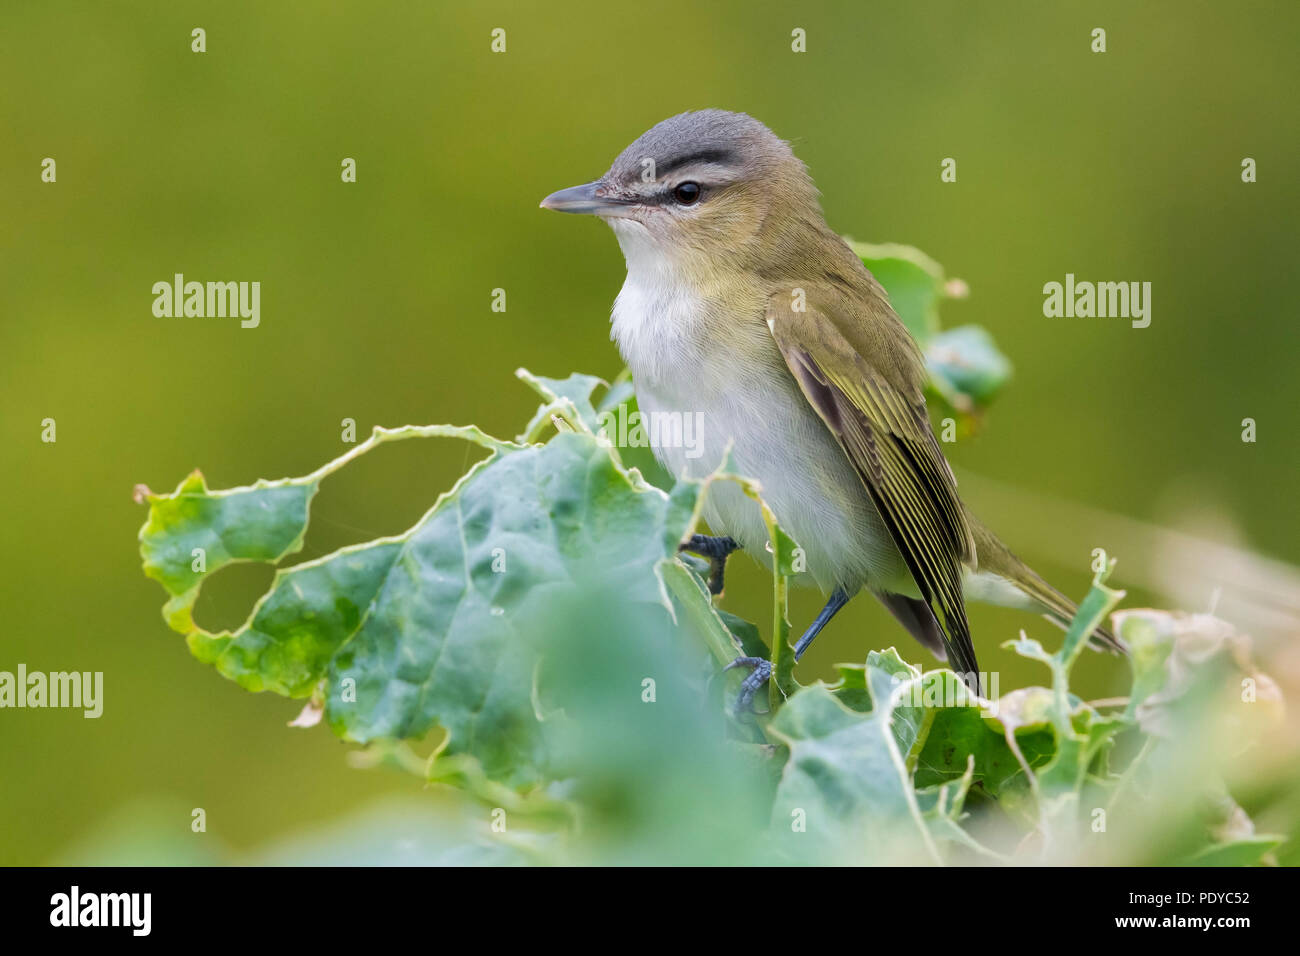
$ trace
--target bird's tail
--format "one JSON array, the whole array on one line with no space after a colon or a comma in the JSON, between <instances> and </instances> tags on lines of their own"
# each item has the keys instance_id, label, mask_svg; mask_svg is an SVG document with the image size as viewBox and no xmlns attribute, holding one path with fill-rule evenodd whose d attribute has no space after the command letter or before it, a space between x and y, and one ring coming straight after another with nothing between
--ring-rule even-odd
<instances>
[{"instance_id":1,"label":"bird's tail","mask_svg":"<svg viewBox=\"0 0 1300 956\"><path fill-rule=\"evenodd\" d=\"M1041 577L1015 555L988 529L972 516L967 515L975 540L980 571L993 573L1004 579L1038 606L1048 618L1064 629L1068 629L1078 610L1077 605ZM1098 626L1089 637L1092 647L1116 653L1128 653L1126 645L1106 626Z\"/></svg>"}]
</instances>

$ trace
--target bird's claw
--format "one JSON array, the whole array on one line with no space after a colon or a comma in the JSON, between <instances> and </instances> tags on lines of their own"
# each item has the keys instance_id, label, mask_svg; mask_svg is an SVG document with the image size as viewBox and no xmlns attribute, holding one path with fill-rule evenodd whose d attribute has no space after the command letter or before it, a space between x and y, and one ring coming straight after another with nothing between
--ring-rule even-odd
<instances>
[{"instance_id":1,"label":"bird's claw","mask_svg":"<svg viewBox=\"0 0 1300 956\"><path fill-rule=\"evenodd\" d=\"M731 661L724 667L724 671L739 667L752 668L751 673L744 679L738 692L733 712L738 716L750 711L753 698L766 682L770 679L772 672L772 663L765 658L741 656Z\"/></svg>"},{"instance_id":2,"label":"bird's claw","mask_svg":"<svg viewBox=\"0 0 1300 956\"><path fill-rule=\"evenodd\" d=\"M692 552L706 557L710 564L710 572L707 583L710 593L716 596L721 594L724 588L725 565L728 556L740 548L739 544L730 536L709 536L695 533L690 540L679 545L679 550Z\"/></svg>"}]
</instances>

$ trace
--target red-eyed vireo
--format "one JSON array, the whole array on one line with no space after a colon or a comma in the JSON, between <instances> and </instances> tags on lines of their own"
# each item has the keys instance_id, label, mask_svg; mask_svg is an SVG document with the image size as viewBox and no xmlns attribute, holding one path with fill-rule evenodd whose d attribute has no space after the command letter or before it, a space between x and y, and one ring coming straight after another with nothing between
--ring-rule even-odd
<instances>
[{"instance_id":1,"label":"red-eyed vireo","mask_svg":"<svg viewBox=\"0 0 1300 956\"><path fill-rule=\"evenodd\" d=\"M703 477L717 469L729 445L733 470L756 479L776 518L804 550L807 574L831 598L795 648L796 660L839 608L864 587L876 595L913 636L979 690L981 682L963 602L968 599L1040 611L1062 625L1073 617L1076 606L1017 558L966 509L929 423L923 391L927 375L921 352L891 307L884 289L825 221L813 181L789 145L748 115L708 109L673 117L656 125L627 147L599 180L548 195L542 208L599 216L613 228L627 262L627 277L612 311L612 335L632 373L641 414L703 415L696 453L660 442L654 453L672 473ZM719 482L708 490L704 514L716 538L697 536L682 547L714 559L714 589L720 589L722 564L735 547L766 558L767 533L758 505L732 483ZM744 657L736 662L753 668L741 691L742 707L770 675L769 662ZM1093 643L1116 651L1123 647L1109 631L1098 629Z\"/></svg>"}]
</instances>

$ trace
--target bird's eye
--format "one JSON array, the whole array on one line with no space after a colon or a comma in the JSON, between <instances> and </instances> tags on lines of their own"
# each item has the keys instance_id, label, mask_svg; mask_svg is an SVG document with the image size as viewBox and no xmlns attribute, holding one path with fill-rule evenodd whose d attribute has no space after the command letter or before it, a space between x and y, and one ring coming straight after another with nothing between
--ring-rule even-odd
<instances>
[{"instance_id":1,"label":"bird's eye","mask_svg":"<svg viewBox=\"0 0 1300 956\"><path fill-rule=\"evenodd\" d=\"M696 182L684 182L679 184L674 188L673 193L674 197L679 204L685 206L693 205L699 200L701 193L701 188Z\"/></svg>"}]
</instances>

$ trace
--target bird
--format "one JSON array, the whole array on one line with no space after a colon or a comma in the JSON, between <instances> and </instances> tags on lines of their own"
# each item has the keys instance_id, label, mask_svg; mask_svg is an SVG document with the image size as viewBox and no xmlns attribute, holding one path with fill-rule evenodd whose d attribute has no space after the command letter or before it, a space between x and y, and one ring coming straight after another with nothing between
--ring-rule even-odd
<instances>
[{"instance_id":1,"label":"bird","mask_svg":"<svg viewBox=\"0 0 1300 956\"><path fill-rule=\"evenodd\" d=\"M664 441L652 445L656 456L672 475L700 479L714 473L730 454L730 470L754 479L776 519L802 549L805 569L795 582L813 584L829 599L793 648L796 662L842 606L862 591L871 592L915 639L980 694L982 685L966 610L968 600L1038 612L1066 628L1077 606L1020 560L962 503L953 472L933 434L925 398L926 364L919 348L891 306L886 291L842 238L828 226L813 179L788 142L748 114L706 108L668 117L632 141L599 179L547 195L541 208L601 218L612 228L626 262L626 277L611 310L611 336L630 371L641 415L701 415L697 448L689 450ZM767 531L759 504L733 482L715 482L707 492L702 513L713 535L694 535L681 546L711 560L710 591L720 592L727 555L741 549L767 562ZM735 705L744 710L772 673L767 659L739 656L727 666L748 668ZM1126 648L1102 625L1089 636L1093 646L1121 653Z\"/></svg>"}]
</instances>

